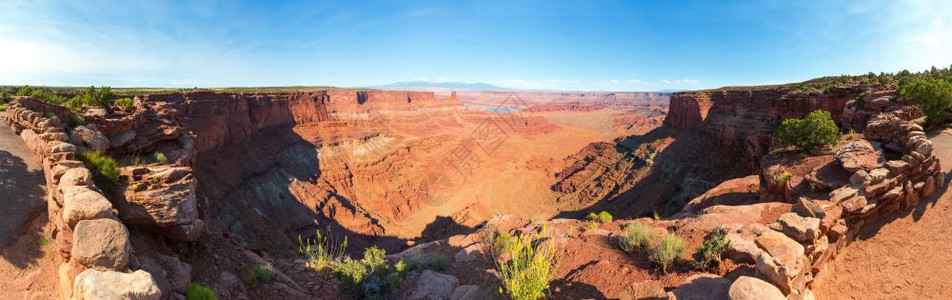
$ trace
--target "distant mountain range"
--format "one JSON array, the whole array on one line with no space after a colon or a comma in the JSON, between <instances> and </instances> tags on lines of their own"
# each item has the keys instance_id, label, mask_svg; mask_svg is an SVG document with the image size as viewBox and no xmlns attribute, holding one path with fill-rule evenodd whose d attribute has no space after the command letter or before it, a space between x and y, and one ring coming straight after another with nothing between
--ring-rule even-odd
<instances>
[{"instance_id":1,"label":"distant mountain range","mask_svg":"<svg viewBox=\"0 0 952 300\"><path fill-rule=\"evenodd\" d=\"M439 82L417 81L407 81L405 82L397 82L392 84L379 86L374 86L370 88L389 90L387 89L404 90L431 90L435 89L444 90L473 91L491 91L510 90L512 89L479 82L470 83L462 82Z\"/></svg>"}]
</instances>

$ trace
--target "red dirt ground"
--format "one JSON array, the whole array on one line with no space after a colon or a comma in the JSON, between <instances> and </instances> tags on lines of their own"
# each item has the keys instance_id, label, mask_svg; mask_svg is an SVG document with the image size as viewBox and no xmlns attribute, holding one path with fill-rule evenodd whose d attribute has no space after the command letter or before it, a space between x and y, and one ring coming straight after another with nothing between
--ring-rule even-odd
<instances>
[{"instance_id":1,"label":"red dirt ground","mask_svg":"<svg viewBox=\"0 0 952 300\"><path fill-rule=\"evenodd\" d=\"M910 210L896 213L867 226L860 234L857 240L848 246L845 251L834 260L829 269L821 273L816 282L813 290L818 299L952 299L952 252L952 193L946 187ZM931 138L936 145L936 152L942 164L947 175L952 165L952 132L947 131Z\"/></svg>"}]
</instances>

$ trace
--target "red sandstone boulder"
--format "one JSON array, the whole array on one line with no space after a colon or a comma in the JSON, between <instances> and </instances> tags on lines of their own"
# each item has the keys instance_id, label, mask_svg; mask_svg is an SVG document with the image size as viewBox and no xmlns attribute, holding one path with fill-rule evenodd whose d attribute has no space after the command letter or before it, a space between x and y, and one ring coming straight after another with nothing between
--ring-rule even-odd
<instances>
[{"instance_id":1,"label":"red sandstone boulder","mask_svg":"<svg viewBox=\"0 0 952 300\"><path fill-rule=\"evenodd\" d=\"M123 167L120 172L120 189L122 193L122 198L118 203L119 217L129 225L142 225L159 232L171 238L181 240L194 240L199 236L204 226L204 221L199 219L195 192L196 184L191 168L163 165L146 167Z\"/></svg>"},{"instance_id":2,"label":"red sandstone boulder","mask_svg":"<svg viewBox=\"0 0 952 300\"><path fill-rule=\"evenodd\" d=\"M881 167L885 163L885 159L881 150L874 148L870 142L865 140L859 140L847 144L838 148L833 156L839 164L845 169L850 172L855 172L859 170L869 170Z\"/></svg>"},{"instance_id":3,"label":"red sandstone boulder","mask_svg":"<svg viewBox=\"0 0 952 300\"><path fill-rule=\"evenodd\" d=\"M745 177L728 180L702 194L692 200L683 207L682 212L689 213L696 213L705 208L716 205L734 205L751 204L757 200L757 191L759 190L760 178L756 175L752 175Z\"/></svg>"}]
</instances>

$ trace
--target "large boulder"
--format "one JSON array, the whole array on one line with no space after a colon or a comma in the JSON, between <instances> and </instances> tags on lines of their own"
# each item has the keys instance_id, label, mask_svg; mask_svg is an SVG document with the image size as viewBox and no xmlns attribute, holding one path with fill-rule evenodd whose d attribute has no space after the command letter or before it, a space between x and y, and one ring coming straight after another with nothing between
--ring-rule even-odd
<instances>
[{"instance_id":1,"label":"large boulder","mask_svg":"<svg viewBox=\"0 0 952 300\"><path fill-rule=\"evenodd\" d=\"M97 150L104 151L108 150L110 146L110 142L104 134L97 130L95 124L91 124L87 125L76 126L69 134L70 142L76 145L82 145L91 150Z\"/></svg>"},{"instance_id":2,"label":"large boulder","mask_svg":"<svg viewBox=\"0 0 952 300\"><path fill-rule=\"evenodd\" d=\"M730 280L723 277L711 274L698 274L687 278L675 289L671 291L678 300L691 300L714 299L728 299L729 295L729 290L732 284Z\"/></svg>"},{"instance_id":3,"label":"large boulder","mask_svg":"<svg viewBox=\"0 0 952 300\"><path fill-rule=\"evenodd\" d=\"M741 276L730 285L729 296L730 300L785 300L786 298L778 288L771 284L762 280L753 277Z\"/></svg>"},{"instance_id":4,"label":"large boulder","mask_svg":"<svg viewBox=\"0 0 952 300\"><path fill-rule=\"evenodd\" d=\"M174 257L155 252L148 255L136 255L141 269L150 273L157 284L163 295L187 295L188 286L191 281L191 266Z\"/></svg>"},{"instance_id":5,"label":"large boulder","mask_svg":"<svg viewBox=\"0 0 952 300\"><path fill-rule=\"evenodd\" d=\"M167 165L144 167L125 167L120 170L121 186L123 197L118 203L119 217L129 225L142 225L173 239L180 240L194 240L199 236L204 226L204 222L199 217L197 208L196 183L190 167L175 167Z\"/></svg>"},{"instance_id":6,"label":"large boulder","mask_svg":"<svg viewBox=\"0 0 952 300\"><path fill-rule=\"evenodd\" d=\"M93 190L86 186L72 186L61 190L63 194L63 218L71 228L76 226L79 221L86 220L90 220L102 218L113 218L112 205L103 195L98 192Z\"/></svg>"},{"instance_id":7,"label":"large boulder","mask_svg":"<svg viewBox=\"0 0 952 300\"><path fill-rule=\"evenodd\" d=\"M705 208L716 205L734 205L749 204L757 201L757 193L760 186L760 178L756 175L752 175L745 177L728 180L720 184L701 195L693 199L682 208L682 212L691 213L696 213Z\"/></svg>"},{"instance_id":8,"label":"large boulder","mask_svg":"<svg viewBox=\"0 0 952 300\"><path fill-rule=\"evenodd\" d=\"M76 276L73 286L73 300L121 299L130 300L158 300L162 295L155 281L149 273L141 270L130 273L124 273L112 271L101 271L92 269L88 269Z\"/></svg>"},{"instance_id":9,"label":"large boulder","mask_svg":"<svg viewBox=\"0 0 952 300\"><path fill-rule=\"evenodd\" d=\"M855 172L859 170L869 170L881 167L885 162L885 158L881 150L877 149L867 140L857 140L837 148L834 155L835 160L846 170L850 172Z\"/></svg>"},{"instance_id":10,"label":"large boulder","mask_svg":"<svg viewBox=\"0 0 952 300\"><path fill-rule=\"evenodd\" d=\"M820 234L819 228L820 226L820 219L813 217L804 217L793 212L782 214L775 223L771 224L771 228L782 232L800 242L807 242L815 240Z\"/></svg>"},{"instance_id":11,"label":"large boulder","mask_svg":"<svg viewBox=\"0 0 952 300\"><path fill-rule=\"evenodd\" d=\"M101 268L117 270L123 270L130 260L131 250L128 231L124 225L115 220L110 219L80 220L75 227L73 236L72 259L80 264L89 268Z\"/></svg>"},{"instance_id":12,"label":"large boulder","mask_svg":"<svg viewBox=\"0 0 952 300\"><path fill-rule=\"evenodd\" d=\"M756 259L756 267L759 272L763 274L783 291L788 291L792 290L796 287L795 280L800 274L806 261L805 252L805 248L800 244L781 233L772 230L768 230L759 236L755 241L760 248L765 251L760 253Z\"/></svg>"},{"instance_id":13,"label":"large boulder","mask_svg":"<svg viewBox=\"0 0 952 300\"><path fill-rule=\"evenodd\" d=\"M424 299L428 300L445 299L450 298L459 284L459 280L455 276L435 272L431 270L424 270L421 274L414 290L410 296L410 299Z\"/></svg>"}]
</instances>

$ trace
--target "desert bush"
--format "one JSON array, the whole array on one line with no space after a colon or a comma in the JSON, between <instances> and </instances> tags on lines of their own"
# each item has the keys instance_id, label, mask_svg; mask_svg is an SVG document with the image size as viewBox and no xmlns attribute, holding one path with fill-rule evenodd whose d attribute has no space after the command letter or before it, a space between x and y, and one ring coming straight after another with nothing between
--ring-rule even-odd
<instances>
[{"instance_id":1,"label":"desert bush","mask_svg":"<svg viewBox=\"0 0 952 300\"><path fill-rule=\"evenodd\" d=\"M821 110L817 110L810 113L803 119L790 118L783 121L777 131L777 140L781 145L788 146L795 146L800 149L807 151L813 151L835 145L839 138L839 130L828 111Z\"/></svg>"},{"instance_id":2,"label":"desert bush","mask_svg":"<svg viewBox=\"0 0 952 300\"><path fill-rule=\"evenodd\" d=\"M159 163L161 164L165 164L167 163L167 159L164 153L158 152L157 151L154 155L154 159Z\"/></svg>"},{"instance_id":3,"label":"desert bush","mask_svg":"<svg viewBox=\"0 0 952 300\"><path fill-rule=\"evenodd\" d=\"M593 222L587 222L585 226L583 228L587 231L594 230L598 228L599 227L599 223L597 222L591 221Z\"/></svg>"},{"instance_id":4,"label":"desert bush","mask_svg":"<svg viewBox=\"0 0 952 300\"><path fill-rule=\"evenodd\" d=\"M652 228L640 222L632 222L627 224L624 235L619 238L619 245L621 249L627 252L631 252L642 249L648 249L651 243L654 239L654 232Z\"/></svg>"},{"instance_id":5,"label":"desert bush","mask_svg":"<svg viewBox=\"0 0 952 300\"><path fill-rule=\"evenodd\" d=\"M17 96L28 96L33 95L34 89L28 85L26 85L24 86L19 88L16 93Z\"/></svg>"},{"instance_id":6,"label":"desert bush","mask_svg":"<svg viewBox=\"0 0 952 300\"><path fill-rule=\"evenodd\" d=\"M703 270L716 270L720 268L723 256L729 248L730 244L726 237L726 233L723 229L717 228L705 237L705 241L697 248L693 256L697 267Z\"/></svg>"},{"instance_id":7,"label":"desert bush","mask_svg":"<svg viewBox=\"0 0 952 300\"><path fill-rule=\"evenodd\" d=\"M667 273L667 269L679 258L686 252L685 243L682 238L672 233L668 233L662 237L658 243L652 249L649 260L660 268L663 273Z\"/></svg>"},{"instance_id":8,"label":"desert bush","mask_svg":"<svg viewBox=\"0 0 952 300\"><path fill-rule=\"evenodd\" d=\"M392 266L387 262L385 250L373 246L365 250L363 260L347 259L334 267L333 274L338 283L341 290L359 297L375 299L382 298L399 290L400 282L407 272L406 264L401 260Z\"/></svg>"},{"instance_id":9,"label":"desert bush","mask_svg":"<svg viewBox=\"0 0 952 300\"><path fill-rule=\"evenodd\" d=\"M335 266L333 272L334 277L337 281L340 288L343 292L350 293L355 293L359 291L358 288L362 286L363 282L367 276L367 270L363 263L359 260L347 259L342 263Z\"/></svg>"},{"instance_id":10,"label":"desert bush","mask_svg":"<svg viewBox=\"0 0 952 300\"><path fill-rule=\"evenodd\" d=\"M97 186L107 192L107 194L111 194L114 190L118 180L119 174L118 164L115 159L96 150L81 153L78 157L92 173L93 179Z\"/></svg>"},{"instance_id":11,"label":"desert bush","mask_svg":"<svg viewBox=\"0 0 952 300\"><path fill-rule=\"evenodd\" d=\"M12 99L6 91L0 91L0 104L4 104L10 101Z\"/></svg>"},{"instance_id":12,"label":"desert bush","mask_svg":"<svg viewBox=\"0 0 952 300\"><path fill-rule=\"evenodd\" d=\"M549 288L549 282L555 269L557 255L553 243L545 243L545 226L539 235L533 236L521 235L514 238L515 242L509 259L496 259L496 265L503 284L500 292L510 299L540 299L546 296Z\"/></svg>"},{"instance_id":13,"label":"desert bush","mask_svg":"<svg viewBox=\"0 0 952 300\"><path fill-rule=\"evenodd\" d=\"M516 238L508 233L504 232L500 232L493 235L489 235L490 253L494 259L499 259L503 257L511 254L516 249L518 242Z\"/></svg>"},{"instance_id":14,"label":"desert bush","mask_svg":"<svg viewBox=\"0 0 952 300\"><path fill-rule=\"evenodd\" d=\"M946 119L948 115L947 109L952 107L952 81L948 80L932 79L912 79L903 81L900 85L899 90L899 94L916 102L925 115L926 119L925 125L930 127L942 124Z\"/></svg>"},{"instance_id":15,"label":"desert bush","mask_svg":"<svg viewBox=\"0 0 952 300\"><path fill-rule=\"evenodd\" d=\"M341 263L345 260L346 254L345 254L348 243L346 235L339 244L330 234L325 235L319 230L317 230L315 239L303 239L298 235L299 253L305 256L311 264L312 267L319 271L337 264Z\"/></svg>"},{"instance_id":16,"label":"desert bush","mask_svg":"<svg viewBox=\"0 0 952 300\"><path fill-rule=\"evenodd\" d=\"M447 266L449 262L447 256L438 252L429 253L429 254L422 252L414 252L407 258L406 267L413 270L421 270L428 269L440 271L444 270Z\"/></svg>"},{"instance_id":17,"label":"desert bush","mask_svg":"<svg viewBox=\"0 0 952 300\"><path fill-rule=\"evenodd\" d=\"M613 221L613 218L611 214L606 211L602 211L598 213L597 214L593 212L589 213L586 217L588 220L597 222L602 223L608 223Z\"/></svg>"},{"instance_id":18,"label":"desert bush","mask_svg":"<svg viewBox=\"0 0 952 300\"><path fill-rule=\"evenodd\" d=\"M121 98L114 101L115 105L121 107L125 108L129 108L133 106L133 99L129 98Z\"/></svg>"},{"instance_id":19,"label":"desert bush","mask_svg":"<svg viewBox=\"0 0 952 300\"><path fill-rule=\"evenodd\" d=\"M213 289L207 286L197 283L190 283L188 288L187 295L187 299L192 300L216 300L218 299Z\"/></svg>"},{"instance_id":20,"label":"desert bush","mask_svg":"<svg viewBox=\"0 0 952 300\"><path fill-rule=\"evenodd\" d=\"M257 263L252 265L248 268L247 281L250 285L256 286L261 283L267 284L271 281L272 277L272 272L273 268L271 264L263 264Z\"/></svg>"},{"instance_id":21,"label":"desert bush","mask_svg":"<svg viewBox=\"0 0 952 300\"><path fill-rule=\"evenodd\" d=\"M786 186L786 185L793 176L793 174L786 170L784 170L778 175L779 182L781 186Z\"/></svg>"}]
</instances>

